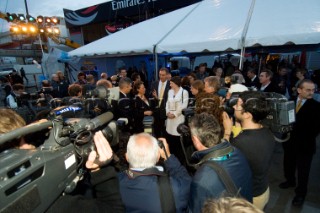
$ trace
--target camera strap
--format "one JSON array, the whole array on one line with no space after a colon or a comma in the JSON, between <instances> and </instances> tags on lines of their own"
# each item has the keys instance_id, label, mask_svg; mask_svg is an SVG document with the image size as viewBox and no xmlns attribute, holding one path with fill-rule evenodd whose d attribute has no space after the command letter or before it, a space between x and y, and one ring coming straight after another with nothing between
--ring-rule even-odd
<instances>
[{"instance_id":1,"label":"camera strap","mask_svg":"<svg viewBox=\"0 0 320 213\"><path fill-rule=\"evenodd\" d=\"M204 157L197 165L199 168L201 165L205 165L211 167L216 173L217 174L224 185L228 194L228 195L238 197L239 193L237 188L234 182L230 176L222 166L215 162L215 159L220 160L225 160L229 158L234 150L233 146L228 146L228 147L218 150L216 150L204 156Z\"/></svg>"},{"instance_id":2,"label":"camera strap","mask_svg":"<svg viewBox=\"0 0 320 213\"><path fill-rule=\"evenodd\" d=\"M176 212L175 203L172 188L170 182L169 175L164 172L158 170L158 169L154 167L152 168L148 168L141 171L136 171L129 169L125 171L129 178L132 179L136 178L140 176L157 176L158 178L158 188L160 200L161 205L162 213L172 213Z\"/></svg>"}]
</instances>

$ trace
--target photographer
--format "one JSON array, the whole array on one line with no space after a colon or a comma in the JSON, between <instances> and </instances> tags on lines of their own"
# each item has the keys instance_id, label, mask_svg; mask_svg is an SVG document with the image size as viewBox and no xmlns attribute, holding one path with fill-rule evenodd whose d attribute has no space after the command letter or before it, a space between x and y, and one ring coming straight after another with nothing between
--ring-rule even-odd
<instances>
[{"instance_id":1,"label":"photographer","mask_svg":"<svg viewBox=\"0 0 320 213\"><path fill-rule=\"evenodd\" d=\"M90 153L85 165L87 169L91 170L91 182L95 196L94 198L87 198L83 196L79 195L72 196L70 195L61 196L49 209L47 212L110 212L114 213L119 212L124 212L124 208L121 199L119 191L119 182L116 176L117 175L114 168L112 166L108 165L113 157L113 153L109 143L103 135L101 131L94 134L94 142L98 152L94 151Z\"/></svg>"},{"instance_id":2,"label":"photographer","mask_svg":"<svg viewBox=\"0 0 320 213\"><path fill-rule=\"evenodd\" d=\"M167 143L164 138L159 139L163 142L162 148L159 148L158 141L152 136L146 133L142 133L131 136L128 143L127 148L126 158L129 163L129 169L119 174L120 188L122 199L126 207L126 212L152 212L156 213L169 212L186 212L187 205L189 194L189 190L191 179L187 171L173 154L171 154ZM156 165L160 158L160 157L164 159L164 166L168 174L163 171L163 167Z\"/></svg>"},{"instance_id":3,"label":"photographer","mask_svg":"<svg viewBox=\"0 0 320 213\"><path fill-rule=\"evenodd\" d=\"M246 91L239 94L239 97L235 106L233 106L235 119L240 122L242 130L238 136L234 138L231 138L230 142L236 147L241 150L246 157L248 161L253 174L253 204L260 209L263 210L269 199L270 193L268 185L268 171L270 167L275 144L274 136L269 129L262 126L261 122L270 112L270 108L264 95L264 93L255 91ZM224 118L224 125L225 129L224 136L227 140L230 138L232 127L232 122L225 113Z\"/></svg>"},{"instance_id":4,"label":"photographer","mask_svg":"<svg viewBox=\"0 0 320 213\"><path fill-rule=\"evenodd\" d=\"M200 212L205 201L209 198L217 198L226 192L234 196L239 196L239 194L249 201L252 201L252 186L251 171L248 163L245 157L238 149L234 147L227 141L222 139L221 132L223 131L217 120L214 116L207 113L203 113L197 114L190 118L189 123L193 145L197 151L192 154L192 159L196 161L198 167L191 184L190 192L189 207L191 211L195 213Z\"/></svg>"}]
</instances>

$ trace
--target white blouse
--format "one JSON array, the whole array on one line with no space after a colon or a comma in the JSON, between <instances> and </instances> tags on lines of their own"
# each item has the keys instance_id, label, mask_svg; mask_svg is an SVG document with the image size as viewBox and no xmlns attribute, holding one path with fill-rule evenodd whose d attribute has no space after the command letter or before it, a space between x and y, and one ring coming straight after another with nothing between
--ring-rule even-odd
<instances>
[{"instance_id":1,"label":"white blouse","mask_svg":"<svg viewBox=\"0 0 320 213\"><path fill-rule=\"evenodd\" d=\"M167 118L166 123L166 129L167 133L168 133L175 136L180 136L180 135L177 131L177 129L178 125L184 122L185 118L183 114L182 115L182 110L188 107L189 96L188 92L181 87L180 88L177 94L175 96L172 88L168 92L168 98L166 104L166 114L169 112L175 115L175 118L171 119Z\"/></svg>"}]
</instances>

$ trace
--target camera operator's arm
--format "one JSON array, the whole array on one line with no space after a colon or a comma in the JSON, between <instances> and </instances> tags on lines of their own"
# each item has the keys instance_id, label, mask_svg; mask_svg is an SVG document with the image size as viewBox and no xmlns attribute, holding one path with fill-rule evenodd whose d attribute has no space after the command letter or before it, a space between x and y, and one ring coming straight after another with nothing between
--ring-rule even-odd
<instances>
[{"instance_id":1,"label":"camera operator's arm","mask_svg":"<svg viewBox=\"0 0 320 213\"><path fill-rule=\"evenodd\" d=\"M113 212L111 213L125 212L123 202L122 204L119 188L119 183L115 169L111 166L106 165L111 161L113 153L111 148L108 142L104 137L101 130L94 135L94 140L97 150L90 153L88 159L86 163L86 167L91 170L91 183L93 187L93 191L95 195L95 198L87 198L80 195L76 196L67 195L59 198L59 200L50 208L48 212ZM98 158L96 158L98 153Z\"/></svg>"},{"instance_id":2,"label":"camera operator's arm","mask_svg":"<svg viewBox=\"0 0 320 213\"><path fill-rule=\"evenodd\" d=\"M180 206L187 206L187 202L189 198L189 190L192 179L187 170L186 169L173 154L170 154L169 146L168 145L166 139L162 138L158 139L162 141L164 149L166 150L168 157L167 159L163 149L163 148L160 147L160 154L163 159L164 157L164 166L166 170L166 171L169 175L171 185L173 193L174 193L175 203L178 204L180 203Z\"/></svg>"},{"instance_id":3,"label":"camera operator's arm","mask_svg":"<svg viewBox=\"0 0 320 213\"><path fill-rule=\"evenodd\" d=\"M159 140L161 140L163 144L164 150L161 146L160 149L160 155L164 160L164 164L170 176L178 178L181 178L181 180L188 181L186 182L191 181L191 178L188 173L185 167L181 165L181 164L177 158L173 155L170 152L168 144L165 138L159 138ZM165 154L164 149L166 150L168 158L167 158Z\"/></svg>"}]
</instances>

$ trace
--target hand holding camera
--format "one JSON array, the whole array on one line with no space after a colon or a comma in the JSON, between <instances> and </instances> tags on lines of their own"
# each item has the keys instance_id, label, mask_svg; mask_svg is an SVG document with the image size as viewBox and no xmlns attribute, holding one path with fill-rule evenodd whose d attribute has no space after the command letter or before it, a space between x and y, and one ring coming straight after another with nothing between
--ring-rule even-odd
<instances>
[{"instance_id":1,"label":"hand holding camera","mask_svg":"<svg viewBox=\"0 0 320 213\"><path fill-rule=\"evenodd\" d=\"M170 156L171 155L168 144L165 138L159 138L158 140L158 144L160 148L160 156L165 160L167 160Z\"/></svg>"},{"instance_id":2,"label":"hand holding camera","mask_svg":"<svg viewBox=\"0 0 320 213\"><path fill-rule=\"evenodd\" d=\"M93 171L97 171L101 168L100 167L107 165L112 160L113 156L113 152L111 148L109 143L101 131L97 131L99 132L96 132L93 138L94 138L94 141L96 148L97 151L91 151L88 157L88 159L86 163L86 168L87 168Z\"/></svg>"}]
</instances>

